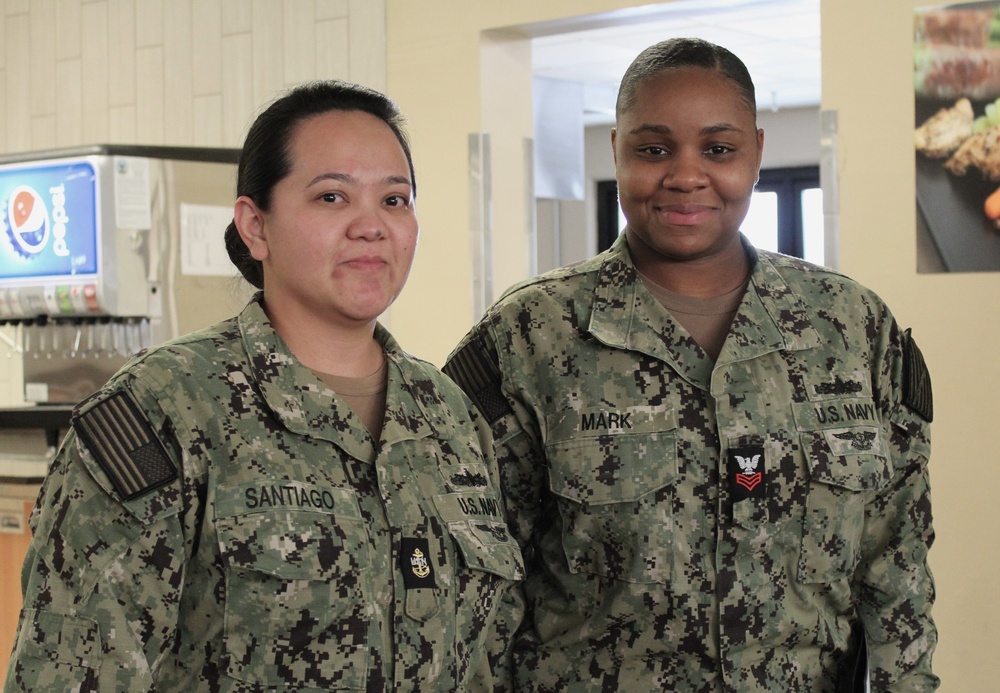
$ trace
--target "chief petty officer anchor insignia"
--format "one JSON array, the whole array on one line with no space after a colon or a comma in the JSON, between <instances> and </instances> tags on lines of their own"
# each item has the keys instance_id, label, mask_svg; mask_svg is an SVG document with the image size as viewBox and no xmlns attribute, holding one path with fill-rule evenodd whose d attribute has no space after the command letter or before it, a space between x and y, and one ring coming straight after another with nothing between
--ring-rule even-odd
<instances>
[{"instance_id":1,"label":"chief petty officer anchor insignia","mask_svg":"<svg viewBox=\"0 0 1000 693\"><path fill-rule=\"evenodd\" d=\"M429 588L433 589L435 584L433 568L429 560L430 552L428 538L403 537L401 540L400 567L403 574L405 589Z\"/></svg>"}]
</instances>

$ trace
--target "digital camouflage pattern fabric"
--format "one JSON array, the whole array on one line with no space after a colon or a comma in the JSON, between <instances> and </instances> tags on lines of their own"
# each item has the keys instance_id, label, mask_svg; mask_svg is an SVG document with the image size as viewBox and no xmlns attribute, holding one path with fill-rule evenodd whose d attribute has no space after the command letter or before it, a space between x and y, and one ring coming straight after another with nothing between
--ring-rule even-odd
<instances>
[{"instance_id":1,"label":"digital camouflage pattern fabric","mask_svg":"<svg viewBox=\"0 0 1000 693\"><path fill-rule=\"evenodd\" d=\"M720 357L714 364L640 282L623 237L603 255L515 286L492 307L452 354L444 370L465 388L492 424L511 526L525 554L528 615L515 647L516 679L524 689L541 691L832 692L853 648L852 623L862 623L869 645L872 691L929 691L938 685L930 667L937 634L929 612L935 594L926 556L933 539L928 479L930 382L917 347L876 295L836 272L746 246L754 270Z\"/></svg>"},{"instance_id":2,"label":"digital camouflage pattern fabric","mask_svg":"<svg viewBox=\"0 0 1000 693\"><path fill-rule=\"evenodd\" d=\"M73 425L44 484L32 522L34 537L23 571L24 605L4 691L163 691L505 690L511 637L523 609L518 580L524 575L520 551L506 529L489 433L462 392L436 369L405 354L382 328L376 332L389 361L386 420L378 446L352 412L286 349L255 299L238 318L139 355L75 413Z\"/></svg>"}]
</instances>

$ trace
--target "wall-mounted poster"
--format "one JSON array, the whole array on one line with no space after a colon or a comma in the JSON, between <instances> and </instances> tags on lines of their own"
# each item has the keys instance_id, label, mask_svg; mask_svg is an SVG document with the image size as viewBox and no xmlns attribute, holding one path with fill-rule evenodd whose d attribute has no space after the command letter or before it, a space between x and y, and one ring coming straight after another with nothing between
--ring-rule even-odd
<instances>
[{"instance_id":1,"label":"wall-mounted poster","mask_svg":"<svg viewBox=\"0 0 1000 693\"><path fill-rule=\"evenodd\" d=\"M1000 271L1000 1L967 3L916 9L914 16L914 71L918 272Z\"/></svg>"}]
</instances>

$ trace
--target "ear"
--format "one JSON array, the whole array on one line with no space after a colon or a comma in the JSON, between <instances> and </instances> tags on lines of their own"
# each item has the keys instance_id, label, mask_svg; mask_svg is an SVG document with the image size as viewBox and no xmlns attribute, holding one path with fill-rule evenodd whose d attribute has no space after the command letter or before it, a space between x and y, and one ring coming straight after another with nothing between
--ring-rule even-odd
<instances>
[{"instance_id":1,"label":"ear","mask_svg":"<svg viewBox=\"0 0 1000 693\"><path fill-rule=\"evenodd\" d=\"M617 129L612 127L611 132L611 143L614 163L617 164L617 154L615 144L616 143Z\"/></svg>"},{"instance_id":2,"label":"ear","mask_svg":"<svg viewBox=\"0 0 1000 693\"><path fill-rule=\"evenodd\" d=\"M269 252L267 237L265 231L265 225L266 217L253 200L246 196L240 196L236 201L234 207L234 222L241 238L249 250L253 258L258 261L262 261L268 256Z\"/></svg>"}]
</instances>

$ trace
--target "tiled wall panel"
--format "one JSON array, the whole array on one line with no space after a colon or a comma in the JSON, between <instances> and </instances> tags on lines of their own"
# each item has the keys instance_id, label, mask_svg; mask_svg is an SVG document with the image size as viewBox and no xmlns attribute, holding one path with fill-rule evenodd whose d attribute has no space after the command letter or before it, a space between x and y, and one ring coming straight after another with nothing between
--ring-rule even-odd
<instances>
[{"instance_id":1,"label":"tiled wall panel","mask_svg":"<svg viewBox=\"0 0 1000 693\"><path fill-rule=\"evenodd\" d=\"M348 78L382 90L385 86L385 0L0 0L0 154L45 148L110 143L222 146L237 146L255 112L286 87L317 78Z\"/></svg>"}]
</instances>

